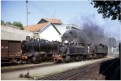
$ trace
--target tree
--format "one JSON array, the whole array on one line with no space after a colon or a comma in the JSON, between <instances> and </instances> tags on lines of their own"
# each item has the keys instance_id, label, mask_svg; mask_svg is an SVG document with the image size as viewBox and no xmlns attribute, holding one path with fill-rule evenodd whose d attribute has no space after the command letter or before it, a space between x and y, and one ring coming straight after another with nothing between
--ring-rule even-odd
<instances>
[{"instance_id":1,"label":"tree","mask_svg":"<svg viewBox=\"0 0 121 81\"><path fill-rule=\"evenodd\" d=\"M18 22L14 21L13 24L15 26L23 30L24 29L22 24L20 23L22 22Z\"/></svg>"},{"instance_id":2,"label":"tree","mask_svg":"<svg viewBox=\"0 0 121 81\"><path fill-rule=\"evenodd\" d=\"M103 16L103 18L110 18L110 16L112 20L117 20L115 19L120 20L121 20L121 1L111 1L113 0L109 1L105 1L107 0L101 1L96 1L94 0L90 3L94 5L94 8L98 8L98 10L97 10L99 14L102 14Z\"/></svg>"},{"instance_id":3,"label":"tree","mask_svg":"<svg viewBox=\"0 0 121 81\"><path fill-rule=\"evenodd\" d=\"M12 23L10 22L6 22L7 25L12 25Z\"/></svg>"},{"instance_id":4,"label":"tree","mask_svg":"<svg viewBox=\"0 0 121 81\"><path fill-rule=\"evenodd\" d=\"M5 25L5 23L2 19L1 21L1 25Z\"/></svg>"}]
</instances>

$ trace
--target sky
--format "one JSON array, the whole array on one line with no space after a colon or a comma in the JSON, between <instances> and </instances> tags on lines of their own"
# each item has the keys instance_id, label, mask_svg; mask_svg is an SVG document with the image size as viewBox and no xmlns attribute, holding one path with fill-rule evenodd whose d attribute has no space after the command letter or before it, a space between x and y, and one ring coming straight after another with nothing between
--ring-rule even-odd
<instances>
[{"instance_id":1,"label":"sky","mask_svg":"<svg viewBox=\"0 0 121 81\"><path fill-rule=\"evenodd\" d=\"M56 18L61 19L61 21L65 24L75 24L79 26L80 28L84 23L86 18L90 19L92 22L101 26L107 34L107 35L112 36L119 40L120 39L121 41L121 24L118 20L104 19L103 19L101 14L98 14L97 9L92 6L94 5L91 5L89 0L83 1L51 1L52 0L46 1L33 1L28 0L28 10L30 14L28 16L28 24L30 25L37 24L41 18ZM25 26L27 25L26 20L26 5L25 0L13 1L7 0L2 0L1 5L1 19L5 21L5 22L8 21L12 22L16 21L20 22Z\"/></svg>"}]
</instances>

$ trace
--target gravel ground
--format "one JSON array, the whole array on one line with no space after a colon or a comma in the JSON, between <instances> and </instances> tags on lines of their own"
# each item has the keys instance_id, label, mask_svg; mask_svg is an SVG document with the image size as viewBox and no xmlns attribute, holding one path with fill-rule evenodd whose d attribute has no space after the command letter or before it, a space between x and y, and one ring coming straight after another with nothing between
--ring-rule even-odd
<instances>
[{"instance_id":1,"label":"gravel ground","mask_svg":"<svg viewBox=\"0 0 121 81\"><path fill-rule=\"evenodd\" d=\"M7 72L15 71L17 70L21 70L24 69L22 70L27 69L29 68L29 69L37 67L40 67L49 66L56 65L52 62L42 62L44 63L34 64L21 64L17 65L7 66L1 67L1 71L2 73Z\"/></svg>"}]
</instances>

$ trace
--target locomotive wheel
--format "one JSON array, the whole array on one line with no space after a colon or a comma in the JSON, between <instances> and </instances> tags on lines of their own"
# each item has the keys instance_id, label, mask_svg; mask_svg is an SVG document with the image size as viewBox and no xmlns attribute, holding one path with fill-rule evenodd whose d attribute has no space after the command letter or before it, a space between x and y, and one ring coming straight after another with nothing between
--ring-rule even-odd
<instances>
[{"instance_id":1,"label":"locomotive wheel","mask_svg":"<svg viewBox=\"0 0 121 81\"><path fill-rule=\"evenodd\" d=\"M88 55L86 56L87 60L90 60L90 55Z\"/></svg>"},{"instance_id":2,"label":"locomotive wheel","mask_svg":"<svg viewBox=\"0 0 121 81\"><path fill-rule=\"evenodd\" d=\"M80 61L84 60L84 56L80 56L79 60L80 58Z\"/></svg>"},{"instance_id":3,"label":"locomotive wheel","mask_svg":"<svg viewBox=\"0 0 121 81\"><path fill-rule=\"evenodd\" d=\"M37 57L35 56L33 56L32 59L32 63L36 64L37 63L38 63Z\"/></svg>"},{"instance_id":4,"label":"locomotive wheel","mask_svg":"<svg viewBox=\"0 0 121 81\"><path fill-rule=\"evenodd\" d=\"M42 61L42 59L41 56L38 62L41 63Z\"/></svg>"},{"instance_id":5,"label":"locomotive wheel","mask_svg":"<svg viewBox=\"0 0 121 81\"><path fill-rule=\"evenodd\" d=\"M71 60L70 56L66 56L65 59L66 64L67 63L70 62L70 58Z\"/></svg>"},{"instance_id":6,"label":"locomotive wheel","mask_svg":"<svg viewBox=\"0 0 121 81\"><path fill-rule=\"evenodd\" d=\"M94 54L93 57L93 59L96 59L96 54Z\"/></svg>"},{"instance_id":7,"label":"locomotive wheel","mask_svg":"<svg viewBox=\"0 0 121 81\"><path fill-rule=\"evenodd\" d=\"M31 62L31 60L29 58L27 61L27 64L30 64Z\"/></svg>"},{"instance_id":8,"label":"locomotive wheel","mask_svg":"<svg viewBox=\"0 0 121 81\"><path fill-rule=\"evenodd\" d=\"M75 61L79 61L80 59L80 57L78 55L75 59L77 60Z\"/></svg>"},{"instance_id":9,"label":"locomotive wheel","mask_svg":"<svg viewBox=\"0 0 121 81\"><path fill-rule=\"evenodd\" d=\"M71 62L74 62L75 61L75 57L73 55L70 59Z\"/></svg>"},{"instance_id":10,"label":"locomotive wheel","mask_svg":"<svg viewBox=\"0 0 121 81\"><path fill-rule=\"evenodd\" d=\"M65 57L63 57L63 61L61 62L65 63Z\"/></svg>"},{"instance_id":11,"label":"locomotive wheel","mask_svg":"<svg viewBox=\"0 0 121 81\"><path fill-rule=\"evenodd\" d=\"M87 60L87 56L85 54L83 57L83 60Z\"/></svg>"}]
</instances>

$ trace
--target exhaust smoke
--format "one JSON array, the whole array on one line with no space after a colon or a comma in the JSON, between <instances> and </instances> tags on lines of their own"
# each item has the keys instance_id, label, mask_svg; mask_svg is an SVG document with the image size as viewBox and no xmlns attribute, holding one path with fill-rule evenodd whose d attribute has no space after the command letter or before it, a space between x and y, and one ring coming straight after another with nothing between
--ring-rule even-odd
<instances>
[{"instance_id":1,"label":"exhaust smoke","mask_svg":"<svg viewBox=\"0 0 121 81\"><path fill-rule=\"evenodd\" d=\"M74 29L72 26L71 30L69 30L63 34L62 39L62 41L67 40L70 42L84 43L88 44L92 43L93 44L101 44L99 43L106 45L108 44L108 39L104 33L103 29L100 29L102 28L98 25L97 25L89 20L87 20L86 23L83 24L82 29L83 30L81 30ZM80 29L82 27L78 28Z\"/></svg>"}]
</instances>

